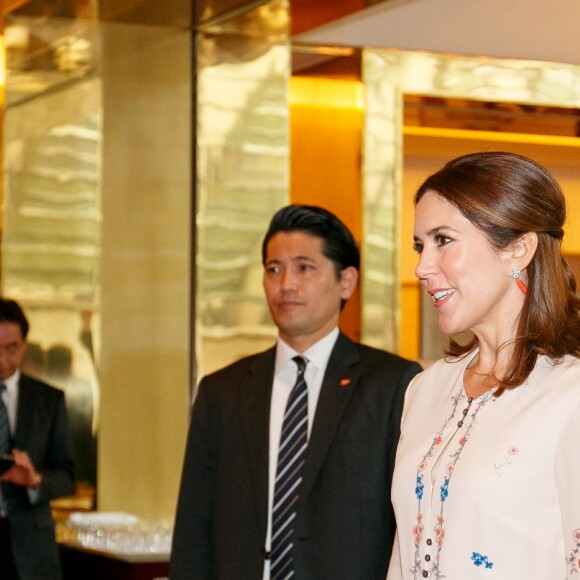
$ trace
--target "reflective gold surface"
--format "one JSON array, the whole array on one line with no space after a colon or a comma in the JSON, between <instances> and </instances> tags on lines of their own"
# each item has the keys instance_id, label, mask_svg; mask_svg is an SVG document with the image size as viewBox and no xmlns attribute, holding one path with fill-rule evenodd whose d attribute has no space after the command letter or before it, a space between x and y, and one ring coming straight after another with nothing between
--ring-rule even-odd
<instances>
[{"instance_id":1,"label":"reflective gold surface","mask_svg":"<svg viewBox=\"0 0 580 580\"><path fill-rule=\"evenodd\" d=\"M196 32L197 62L191 62L192 35L184 0L170 1L162 11L154 0L125 1L105 0L98 15L95 0L48 2L34 0L26 11L16 10L6 18L8 70L4 162L6 183L3 281L5 290L28 303L33 329L31 339L47 347L62 341L74 350L75 370L92 382L99 374L101 413L100 501L106 509L129 509L147 517L172 514L189 411L189 388L197 377L271 344L276 334L262 296L260 242L272 213L289 201L289 154L290 7L286 1L244 3L237 1L196 3L201 11ZM361 340L414 357L419 354L419 296L412 272L415 256L411 254L409 204L405 180L420 179L431 165L420 160L405 177L403 149L413 141L417 149L449 153L456 135L429 132L418 123L404 129L404 95L574 109L580 107L580 68L560 64L367 49L363 57L363 85L356 85L364 115L363 158ZM353 52L349 47L332 46L302 51L301 66ZM96 368L80 336L84 311L90 310ZM462 138L463 147L514 146L514 141L479 140L481 135ZM578 187L572 161L562 171L567 186ZM423 324L423 342L438 345L430 320ZM192 103L194 69L197 73L197 102ZM191 336L190 312L195 311L195 336ZM62 10L47 17L41 7ZM321 164L317 178L333 169ZM531 145L547 151L545 139ZM196 157L196 175L191 175L191 158ZM199 367L190 375L193 355ZM576 201L570 214L580 215ZM198 203L192 212L194 188ZM574 237L569 251L577 253Z\"/></svg>"},{"instance_id":2,"label":"reflective gold surface","mask_svg":"<svg viewBox=\"0 0 580 580\"><path fill-rule=\"evenodd\" d=\"M3 247L3 291L22 302L32 322L30 340L47 350L56 345L73 353L70 375L45 372L42 376L65 390L78 408L84 405L88 385L93 408L92 427L99 426L98 509L131 511L148 520L173 517L189 412L190 394L190 335L191 271L192 47L190 30L128 22L132 8L158 9L157 2L99 3L100 8L116 8L114 23L91 11L92 0L35 1L6 17L13 34L10 39L4 141L5 211Z\"/></svg>"},{"instance_id":3,"label":"reflective gold surface","mask_svg":"<svg viewBox=\"0 0 580 580\"><path fill-rule=\"evenodd\" d=\"M97 377L95 348L98 343L98 328L93 336L93 324L98 324L101 207L99 182L101 102L99 80L88 80L74 87L69 87L59 93L9 106L4 114L4 199L2 281L3 293L20 301L26 310L31 326L27 372L62 388L66 393L77 479L92 487L96 485L96 436L99 419L100 391ZM86 320L84 312L95 315L95 320ZM9 76L8 93L12 89Z\"/></svg>"},{"instance_id":4,"label":"reflective gold surface","mask_svg":"<svg viewBox=\"0 0 580 580\"><path fill-rule=\"evenodd\" d=\"M197 377L271 344L275 333L263 296L260 245L272 213L288 201L288 102L287 89L290 71L288 35L288 3L283 0L276 0L248 12L235 15L231 20L200 30L198 38L197 165L196 340Z\"/></svg>"},{"instance_id":5,"label":"reflective gold surface","mask_svg":"<svg viewBox=\"0 0 580 580\"><path fill-rule=\"evenodd\" d=\"M361 249L364 259L361 284L362 290L361 310L362 328L361 338L364 342L399 353L399 263L401 186L402 172L402 90L387 76L383 59L372 51L363 51L363 80L366 92L365 111L365 126L363 138L363 233Z\"/></svg>"}]
</instances>

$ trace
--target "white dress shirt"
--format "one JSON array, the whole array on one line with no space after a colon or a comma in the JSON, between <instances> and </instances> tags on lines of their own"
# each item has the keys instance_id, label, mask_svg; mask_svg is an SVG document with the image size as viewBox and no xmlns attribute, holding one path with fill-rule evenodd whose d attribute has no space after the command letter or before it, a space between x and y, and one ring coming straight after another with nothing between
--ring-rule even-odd
<instances>
[{"instance_id":1,"label":"white dress shirt","mask_svg":"<svg viewBox=\"0 0 580 580\"><path fill-rule=\"evenodd\" d=\"M6 385L6 389L1 395L7 411L11 433L14 434L16 429L16 424L18 401L18 385L20 377L20 371L18 370L11 376L2 382Z\"/></svg>"},{"instance_id":2,"label":"white dress shirt","mask_svg":"<svg viewBox=\"0 0 580 580\"><path fill-rule=\"evenodd\" d=\"M292 359L296 356L301 356L307 360L305 378L308 390L308 435L310 435L323 379L330 356L339 335L339 330L336 326L329 334L302 353L296 351L279 338L277 344L274 379L272 392L270 414L269 463L268 524L265 550L270 551L272 526L271 517L279 442L287 400L296 381L298 367ZM270 560L265 560L263 580L270 580Z\"/></svg>"}]
</instances>

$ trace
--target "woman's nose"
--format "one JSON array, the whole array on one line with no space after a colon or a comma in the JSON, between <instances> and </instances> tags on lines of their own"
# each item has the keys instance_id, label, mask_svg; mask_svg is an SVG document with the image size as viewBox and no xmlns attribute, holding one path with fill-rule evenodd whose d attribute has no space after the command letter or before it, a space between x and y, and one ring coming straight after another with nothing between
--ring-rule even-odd
<instances>
[{"instance_id":1,"label":"woman's nose","mask_svg":"<svg viewBox=\"0 0 580 580\"><path fill-rule=\"evenodd\" d=\"M422 280L426 278L433 273L434 268L434 264L432 258L430 256L428 251L424 250L419 255L419 260L415 268L415 274L418 279Z\"/></svg>"}]
</instances>

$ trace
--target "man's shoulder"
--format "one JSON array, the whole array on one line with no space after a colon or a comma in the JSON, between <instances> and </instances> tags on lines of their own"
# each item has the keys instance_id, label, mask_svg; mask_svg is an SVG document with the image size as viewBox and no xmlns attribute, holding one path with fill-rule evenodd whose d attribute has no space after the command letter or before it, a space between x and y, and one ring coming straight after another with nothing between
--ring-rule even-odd
<instances>
[{"instance_id":1,"label":"man's shoulder","mask_svg":"<svg viewBox=\"0 0 580 580\"><path fill-rule=\"evenodd\" d=\"M403 357L392 352L380 349L363 344L359 344L361 356L369 359L378 361L382 364L386 364L404 367L411 366L419 366L418 362Z\"/></svg>"},{"instance_id":2,"label":"man's shoulder","mask_svg":"<svg viewBox=\"0 0 580 580\"><path fill-rule=\"evenodd\" d=\"M25 390L29 390L34 393L42 393L44 396L57 397L63 396L63 391L60 389L41 380L25 374L21 374L19 384L19 388Z\"/></svg>"},{"instance_id":3,"label":"man's shoulder","mask_svg":"<svg viewBox=\"0 0 580 580\"><path fill-rule=\"evenodd\" d=\"M418 362L406 358L391 352L361 343L355 342L344 336L346 340L345 344L348 345L350 342L351 347L356 349L361 360L364 364L379 367L388 367L392 369L399 369L404 370L410 368L420 370L422 369Z\"/></svg>"},{"instance_id":4,"label":"man's shoulder","mask_svg":"<svg viewBox=\"0 0 580 580\"><path fill-rule=\"evenodd\" d=\"M235 361L224 367L206 375L201 380L206 383L220 384L226 381L230 378L236 378L248 373L255 369L261 369L264 365L271 364L273 369L275 358L275 346L264 351L250 355L244 357Z\"/></svg>"}]
</instances>

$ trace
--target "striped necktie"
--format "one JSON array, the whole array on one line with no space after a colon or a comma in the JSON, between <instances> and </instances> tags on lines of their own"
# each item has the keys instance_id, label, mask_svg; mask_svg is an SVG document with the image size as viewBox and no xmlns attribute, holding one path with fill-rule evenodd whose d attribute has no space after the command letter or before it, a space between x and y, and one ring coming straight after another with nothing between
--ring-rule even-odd
<instances>
[{"instance_id":1,"label":"striped necktie","mask_svg":"<svg viewBox=\"0 0 580 580\"><path fill-rule=\"evenodd\" d=\"M283 421L278 454L272 516L272 537L270 557L270 580L285 580L294 577L293 555L295 518L303 467L308 439L308 398L307 387L304 377L307 361L298 356L293 359L298 367L296 382L289 396Z\"/></svg>"},{"instance_id":2,"label":"striped necktie","mask_svg":"<svg viewBox=\"0 0 580 580\"><path fill-rule=\"evenodd\" d=\"M2 393L6 390L6 385L0 382L0 454L10 453L11 445L11 433L7 410L2 397Z\"/></svg>"}]
</instances>

